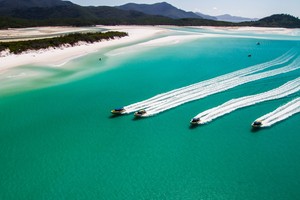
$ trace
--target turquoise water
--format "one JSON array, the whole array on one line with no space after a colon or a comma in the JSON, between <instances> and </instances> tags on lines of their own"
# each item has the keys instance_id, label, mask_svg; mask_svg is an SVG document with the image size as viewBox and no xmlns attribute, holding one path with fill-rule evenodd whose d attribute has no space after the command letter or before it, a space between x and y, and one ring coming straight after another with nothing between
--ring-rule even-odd
<instances>
[{"instance_id":1,"label":"turquoise water","mask_svg":"<svg viewBox=\"0 0 300 200\"><path fill-rule=\"evenodd\" d=\"M190 129L189 120L197 113L219 105L230 99L252 94L256 94L279 86L299 76L299 70L294 72L249 83L209 97L180 106L149 118L137 120L131 115L116 117L111 116L110 111L113 107L123 106L149 98L157 94L260 63L271 60L283 54L292 48L300 54L300 42L294 39L271 37L267 39L226 37L214 38L205 38L190 42L156 48L150 48L146 51L129 53L118 57L106 57L100 65L97 59L102 52L72 61L69 65L75 67L53 73L45 70L49 75L40 80L28 82L28 89L7 94L0 97L0 199L174 199L294 199L299 198L300 176L300 118L299 114L269 128L254 132L250 125L256 118L274 110L300 94L299 92L286 98L262 103L233 112L203 126ZM81 70L88 66L93 73L77 74L77 69ZM42 88L31 89L30 84L42 84ZM52 85L61 79L68 80L63 84ZM252 58L246 57L251 52ZM69 81L69 76L76 77ZM31 69L36 66L26 66ZM259 41L261 45L255 45Z\"/></svg>"}]
</instances>

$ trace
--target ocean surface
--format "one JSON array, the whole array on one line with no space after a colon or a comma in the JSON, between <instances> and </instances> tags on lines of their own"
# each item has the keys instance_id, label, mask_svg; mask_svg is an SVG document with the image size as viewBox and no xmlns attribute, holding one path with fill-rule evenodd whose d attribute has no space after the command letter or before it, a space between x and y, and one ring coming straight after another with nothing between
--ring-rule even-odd
<instances>
[{"instance_id":1,"label":"ocean surface","mask_svg":"<svg viewBox=\"0 0 300 200\"><path fill-rule=\"evenodd\" d=\"M53 199L138 200L144 199L225 200L290 200L300 199L300 113L269 127L256 131L250 127L253 121L300 96L299 91L281 99L264 102L236 110L201 126L191 127L189 121L197 114L236 98L261 93L278 87L289 81L300 77L300 69L247 83L176 107L147 118L137 119L131 114L119 116L112 116L109 110L145 100L159 94L272 60L284 55L295 55L287 63L272 67L279 68L296 61L296 66L300 66L297 58L300 54L300 31L287 35L231 31L215 31L204 29L172 27L173 35L184 34L212 34L218 37L205 37L195 40L140 48L136 43L103 50L74 60L59 68L43 66L23 66L1 75L0 108L0 200L34 199Z\"/></svg>"}]
</instances>

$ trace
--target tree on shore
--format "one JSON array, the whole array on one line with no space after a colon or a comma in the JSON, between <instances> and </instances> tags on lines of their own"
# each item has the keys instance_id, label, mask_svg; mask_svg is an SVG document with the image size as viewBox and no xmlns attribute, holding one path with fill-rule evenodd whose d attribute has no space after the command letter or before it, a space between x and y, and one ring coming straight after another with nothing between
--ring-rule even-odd
<instances>
[{"instance_id":1,"label":"tree on shore","mask_svg":"<svg viewBox=\"0 0 300 200\"><path fill-rule=\"evenodd\" d=\"M106 40L128 36L128 34L124 32L110 31L109 32L81 33L74 33L62 36L52 38L23 41L7 42L0 42L0 52L8 49L11 53L15 54L19 54L25 51L30 50L37 50L44 49L52 47L53 48L57 48L66 45L74 46L80 42L92 43L101 41Z\"/></svg>"}]
</instances>

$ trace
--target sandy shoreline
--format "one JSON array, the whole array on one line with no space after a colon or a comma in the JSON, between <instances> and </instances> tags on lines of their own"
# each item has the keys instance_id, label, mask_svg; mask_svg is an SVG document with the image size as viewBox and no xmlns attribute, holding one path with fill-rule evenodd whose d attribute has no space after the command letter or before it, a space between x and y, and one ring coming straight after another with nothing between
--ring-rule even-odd
<instances>
[{"instance_id":1,"label":"sandy shoreline","mask_svg":"<svg viewBox=\"0 0 300 200\"><path fill-rule=\"evenodd\" d=\"M127 32L129 36L122 38L90 44L83 44L83 43L73 47L65 47L53 49L46 49L38 51L29 51L18 55L1 53L0 55L0 72L18 66L32 64L39 64L56 67L60 66L75 58L91 53L95 52L103 48L135 42L142 41L171 31L168 27L160 26L100 26L96 28L101 28L116 31L122 31ZM87 30L82 28L73 28L67 27L60 29L56 27L42 27L40 28L35 28L31 30L21 29L20 30L14 29L0 32L0 37L11 36L17 34L16 36L27 36L30 34L38 35L71 32ZM140 46L160 46L166 44L175 44L181 41L196 39L202 37L210 37L213 35L207 34L196 34L192 35L177 35L160 38L141 43ZM196 28L200 28L217 30L234 30L243 32L244 31L253 31L261 33L291 34L294 29L274 28L241 27L193 27Z\"/></svg>"},{"instance_id":2,"label":"sandy shoreline","mask_svg":"<svg viewBox=\"0 0 300 200\"><path fill-rule=\"evenodd\" d=\"M0 72L9 68L18 66L22 65L35 64L41 64L49 66L60 66L73 59L79 57L83 56L87 54L95 52L103 48L137 41L145 39L160 33L164 32L165 30L158 27L137 27L133 26L129 27L122 26L108 27L104 27L111 30L128 32L129 36L122 38L117 38L113 40L104 41L91 44L84 43L71 47L64 47L53 49L45 49L37 51L28 51L18 55L2 53L0 57Z\"/></svg>"},{"instance_id":3,"label":"sandy shoreline","mask_svg":"<svg viewBox=\"0 0 300 200\"><path fill-rule=\"evenodd\" d=\"M25 28L13 28L6 30L0 30L0 42L10 41L27 40L37 39L44 38L52 37L65 34L77 32L85 32L90 30L90 28L84 28L64 27L57 27L53 26L55 27L45 27Z\"/></svg>"}]
</instances>

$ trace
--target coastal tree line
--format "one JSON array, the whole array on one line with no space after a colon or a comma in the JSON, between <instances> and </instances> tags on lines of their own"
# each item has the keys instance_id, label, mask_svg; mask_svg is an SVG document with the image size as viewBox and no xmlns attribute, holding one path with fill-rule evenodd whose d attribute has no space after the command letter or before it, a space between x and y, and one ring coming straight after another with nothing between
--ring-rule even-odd
<instances>
[{"instance_id":1,"label":"coastal tree line","mask_svg":"<svg viewBox=\"0 0 300 200\"><path fill-rule=\"evenodd\" d=\"M77 44L79 42L84 42L91 43L98 42L104 40L108 40L128 36L128 33L122 32L112 31L108 31L110 32L104 32L82 33L74 33L52 38L40 39L24 41L4 42L0 42L0 52L8 49L11 53L18 54L28 50L37 50L49 48L55 48L60 47L64 45L69 45L73 46Z\"/></svg>"},{"instance_id":2,"label":"coastal tree line","mask_svg":"<svg viewBox=\"0 0 300 200\"><path fill-rule=\"evenodd\" d=\"M45 8L34 8L26 10L18 10L13 13L15 15L0 15L0 29L45 26L92 26L101 24L102 25L165 25L188 26L246 26L269 27L299 28L300 28L300 19L296 17L286 14L278 14L255 21L237 23L193 18L173 19L168 17L148 15L134 11L127 11L111 8L102 8L100 7L88 10L90 14L87 14L85 9L81 8L78 10L68 9L64 7L55 7L55 9Z\"/></svg>"}]
</instances>

